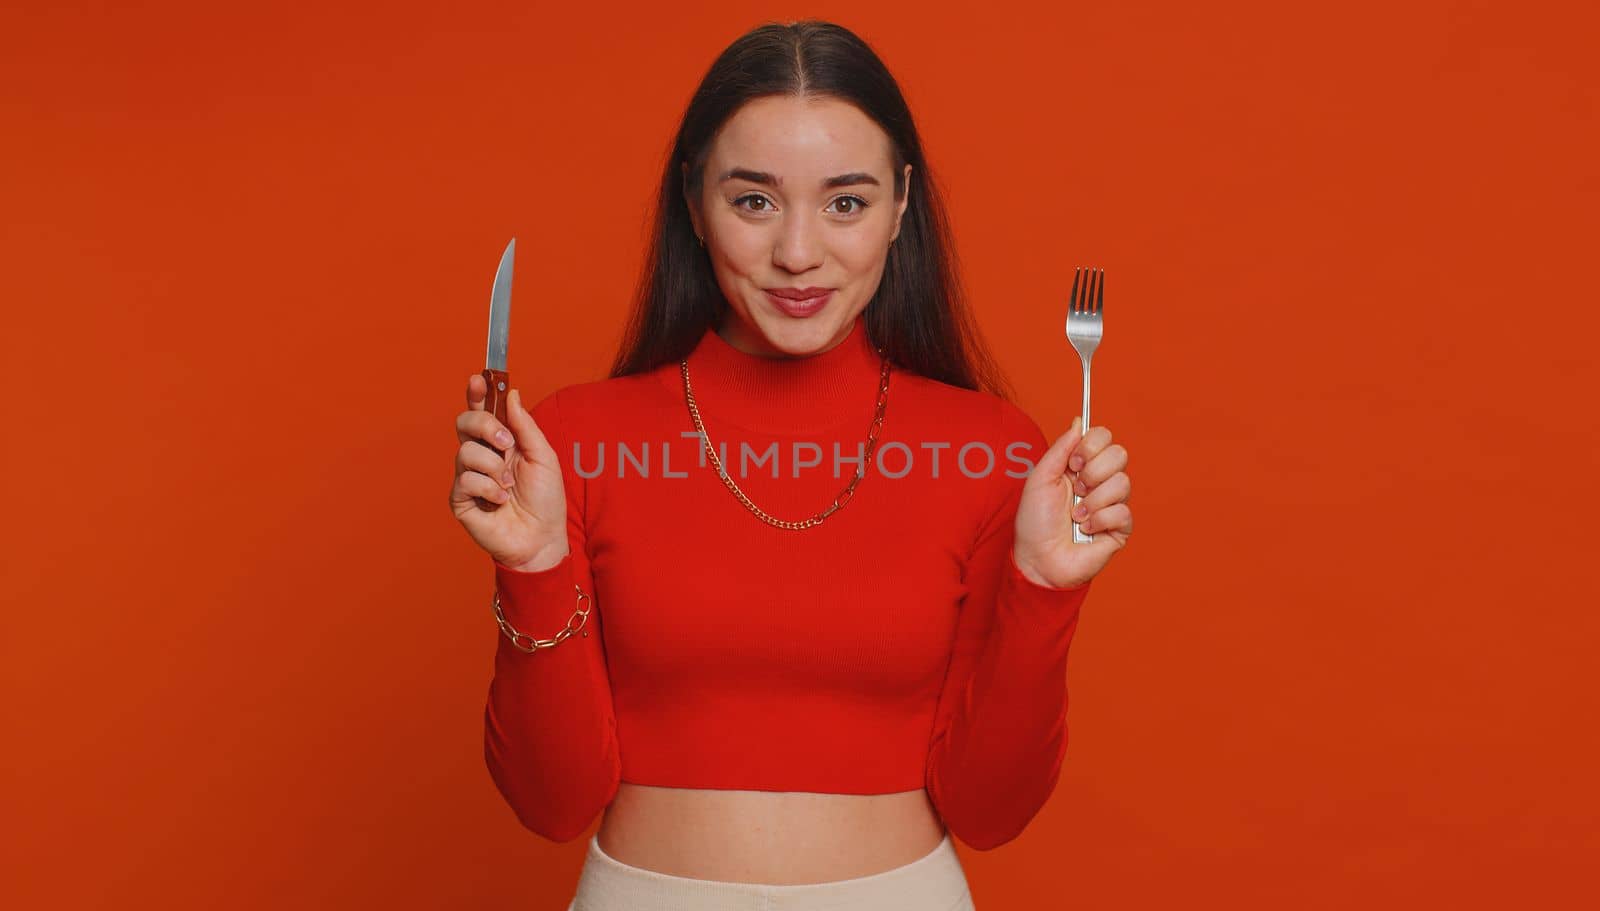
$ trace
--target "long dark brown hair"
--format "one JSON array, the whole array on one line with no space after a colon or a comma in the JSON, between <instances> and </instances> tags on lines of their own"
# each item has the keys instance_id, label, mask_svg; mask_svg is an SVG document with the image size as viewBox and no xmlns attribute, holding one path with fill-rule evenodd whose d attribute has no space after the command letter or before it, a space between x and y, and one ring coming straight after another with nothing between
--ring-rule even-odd
<instances>
[{"instance_id":1,"label":"long dark brown hair","mask_svg":"<svg viewBox=\"0 0 1600 911\"><path fill-rule=\"evenodd\" d=\"M687 105L662 176L649 249L619 350L609 374L613 378L647 371L685 357L708 328L718 324L727 308L708 257L697 241L684 192L699 194L712 139L720 128L745 102L768 95L828 96L853 104L879 125L891 139L895 200L905 197L904 165L910 162L912 191L896 240L890 247L880 285L862 314L869 338L897 367L962 388L987 391L1011 399L1009 384L981 338L962 289L944 204L926 160L910 110L896 82L875 52L849 29L826 21L802 20L790 24L764 23L735 40L714 61Z\"/></svg>"}]
</instances>

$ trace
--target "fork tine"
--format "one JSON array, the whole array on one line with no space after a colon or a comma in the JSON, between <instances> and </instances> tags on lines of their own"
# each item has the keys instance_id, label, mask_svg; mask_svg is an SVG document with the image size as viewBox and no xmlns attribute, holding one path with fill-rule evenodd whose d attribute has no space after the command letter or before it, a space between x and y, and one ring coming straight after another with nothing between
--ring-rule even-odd
<instances>
[{"instance_id":1,"label":"fork tine","mask_svg":"<svg viewBox=\"0 0 1600 911\"><path fill-rule=\"evenodd\" d=\"M1078 306L1079 296L1078 292L1079 286L1079 279L1081 272L1081 267L1075 267L1073 284L1072 285L1069 300L1069 313L1077 310Z\"/></svg>"},{"instance_id":2,"label":"fork tine","mask_svg":"<svg viewBox=\"0 0 1600 911\"><path fill-rule=\"evenodd\" d=\"M1095 312L1103 316L1104 306L1103 294L1105 281L1104 276L1104 269L1099 269L1099 280L1097 284L1095 306Z\"/></svg>"}]
</instances>

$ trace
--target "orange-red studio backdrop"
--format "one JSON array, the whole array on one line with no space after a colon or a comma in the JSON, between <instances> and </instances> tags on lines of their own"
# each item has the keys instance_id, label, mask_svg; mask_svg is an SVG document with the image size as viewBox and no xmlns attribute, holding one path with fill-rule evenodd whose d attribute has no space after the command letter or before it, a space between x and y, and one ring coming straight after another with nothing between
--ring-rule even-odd
<instances>
[{"instance_id":1,"label":"orange-red studio backdrop","mask_svg":"<svg viewBox=\"0 0 1600 911\"><path fill-rule=\"evenodd\" d=\"M5 434L6 905L19 908L566 907L588 838L552 844L519 826L484 769L482 715L495 641L489 564L446 508L466 378L482 368L490 278L507 239L518 238L510 371L528 397L604 375L631 297L667 145L691 90L719 50L761 21L817 17L843 23L874 45L903 86L950 206L965 282L1021 404L1055 438L1078 411L1079 364L1061 334L1072 265L1099 265L1109 278L1092 416L1128 448L1137 533L1097 580L1072 647L1069 751L1056 792L1021 837L992 852L957 844L980 908L1576 907L1593 901L1597 830L1595 467L1596 24L1593 5L1574 3L1080 3L969 7L909 3L132 5L34 1L0 9L0 286ZM858 603L816 622L849 623Z\"/></svg>"}]
</instances>

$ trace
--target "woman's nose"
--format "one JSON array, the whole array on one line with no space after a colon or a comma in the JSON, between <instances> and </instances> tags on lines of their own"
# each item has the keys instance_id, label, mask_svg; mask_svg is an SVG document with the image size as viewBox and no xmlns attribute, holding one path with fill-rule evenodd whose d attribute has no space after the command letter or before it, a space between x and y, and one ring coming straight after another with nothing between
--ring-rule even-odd
<instances>
[{"instance_id":1,"label":"woman's nose","mask_svg":"<svg viewBox=\"0 0 1600 911\"><path fill-rule=\"evenodd\" d=\"M820 229L812 220L804 218L788 218L782 225L773 256L774 264L792 273L801 273L821 265L823 254L823 245Z\"/></svg>"}]
</instances>

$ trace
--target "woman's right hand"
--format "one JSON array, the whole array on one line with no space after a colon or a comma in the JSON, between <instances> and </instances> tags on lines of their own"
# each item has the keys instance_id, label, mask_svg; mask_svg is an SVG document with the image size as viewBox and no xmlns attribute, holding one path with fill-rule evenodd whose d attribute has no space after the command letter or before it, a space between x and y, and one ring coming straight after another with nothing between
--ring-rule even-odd
<instances>
[{"instance_id":1,"label":"woman's right hand","mask_svg":"<svg viewBox=\"0 0 1600 911\"><path fill-rule=\"evenodd\" d=\"M456 416L456 430L460 445L455 463L455 477L450 496L451 510L472 537L496 562L513 569L532 572L554 567L569 552L565 494L558 455L522 403L519 390L511 390L507 403L507 428L485 409L488 389L486 379L476 374L469 378L466 410Z\"/></svg>"}]
</instances>

